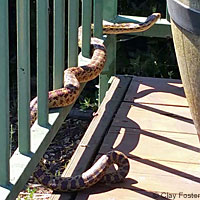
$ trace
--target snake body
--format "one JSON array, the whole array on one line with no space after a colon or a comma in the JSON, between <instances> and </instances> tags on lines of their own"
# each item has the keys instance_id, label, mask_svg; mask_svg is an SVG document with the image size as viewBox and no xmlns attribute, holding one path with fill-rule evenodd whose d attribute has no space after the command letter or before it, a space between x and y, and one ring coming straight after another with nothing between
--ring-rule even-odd
<instances>
[{"instance_id":1,"label":"snake body","mask_svg":"<svg viewBox=\"0 0 200 200\"><path fill-rule=\"evenodd\" d=\"M63 177L51 175L47 175L45 166L41 163L37 166L34 175L41 184L56 191L61 192L75 191L84 189L90 187L99 181L106 182L114 183L122 181L128 173L129 169L129 165L128 158L123 153L116 151L111 151L101 157L90 169L80 175L72 177ZM56 90L50 91L48 95L48 104L50 108L63 107L72 104L76 99L79 95L80 89L80 83L87 82L97 77L101 72L103 68L106 61L106 49L104 45L102 40L92 37L91 39L91 43L93 54L90 63L86 65L77 67L73 67L69 68L64 71L64 87ZM133 23L127 23L108 25L104 25L103 28L104 34L116 34L136 32L140 32L148 30L160 17L160 13L155 13L150 16L147 19L144 23L137 24ZM34 123L37 117L37 97L31 101L30 106L30 111L31 125ZM107 174L106 171L113 164L118 164L118 169L115 173ZM81 27L79 30L79 44L81 44Z\"/></svg>"},{"instance_id":2,"label":"snake body","mask_svg":"<svg viewBox=\"0 0 200 200\"><path fill-rule=\"evenodd\" d=\"M39 165L36 170L34 174L34 176L38 179L40 183L51 189L55 191L62 192L76 191L84 189L90 187L100 181L103 183L114 183L121 182L127 174L129 170L129 163L127 158L123 153L116 151L111 151L106 154L107 155L102 155L95 163L91 168L80 175L75 176L66 178L64 177L48 175L44 174L45 168L43 165ZM115 172L106 174L107 169L113 164L117 164L119 169Z\"/></svg>"},{"instance_id":3,"label":"snake body","mask_svg":"<svg viewBox=\"0 0 200 200\"><path fill-rule=\"evenodd\" d=\"M103 33L106 34L121 34L137 32L142 32L147 30L152 27L155 23L161 16L161 14L159 13L153 13L152 15L148 16L145 22L139 23L138 24L132 23L123 23L117 24L117 23L110 25L104 25L103 28Z\"/></svg>"}]
</instances>

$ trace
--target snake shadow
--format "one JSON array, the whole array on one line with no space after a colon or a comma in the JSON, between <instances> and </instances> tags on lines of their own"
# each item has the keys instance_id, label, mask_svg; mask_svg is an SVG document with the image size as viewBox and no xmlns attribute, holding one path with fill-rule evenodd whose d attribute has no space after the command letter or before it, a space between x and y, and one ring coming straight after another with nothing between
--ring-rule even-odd
<instances>
[{"instance_id":1,"label":"snake shadow","mask_svg":"<svg viewBox=\"0 0 200 200\"><path fill-rule=\"evenodd\" d=\"M123 116L127 116L120 119L119 123L115 123L115 125L109 131L103 142L102 146L99 152L101 154L114 149L121 151L127 155L131 161L135 163L139 163L145 166L160 170L169 174L177 176L193 182L200 183L200 177L194 175L187 172L183 170L173 168L166 165L162 163L161 164L155 160L142 157L134 155L134 151L140 143L141 137L147 137L152 140L155 140L163 144L168 144L173 145L181 149L196 153L200 153L200 148L189 143L183 142L167 135L163 134L159 134L155 131L141 129L140 125L133 120L128 117L128 114L131 108L131 104L126 110L123 110ZM144 196L149 197L153 199L168 199L160 195L165 191L160 191L160 194L155 191L148 191L147 189L138 187L139 183L139 180L135 180L131 178L126 178L124 183L120 184L109 185L105 185L97 184L99 186L94 186L85 191L81 192L83 199L87 199L89 194L93 194L102 193L118 188L127 189L134 192ZM185 97L185 95L182 88L178 88L174 85L169 85L166 80L165 85L160 88L159 86L155 88L155 85L147 85L152 88L145 91L139 92L136 95L138 99L155 92L164 92L169 93L171 90L173 94L178 96ZM134 103L134 106L152 112L157 113L162 116L166 116L175 120L183 122L187 124L193 124L193 121L191 119L178 114L171 112L164 111L158 108L154 108L147 104L139 103ZM140 82L138 82L138 87L135 88L137 92Z\"/></svg>"}]
</instances>

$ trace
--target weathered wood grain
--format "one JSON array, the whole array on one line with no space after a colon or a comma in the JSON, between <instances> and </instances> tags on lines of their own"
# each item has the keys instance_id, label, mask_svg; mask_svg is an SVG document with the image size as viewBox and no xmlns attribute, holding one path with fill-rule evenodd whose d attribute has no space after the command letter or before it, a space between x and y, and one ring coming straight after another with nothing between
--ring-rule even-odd
<instances>
[{"instance_id":1,"label":"weathered wood grain","mask_svg":"<svg viewBox=\"0 0 200 200\"><path fill-rule=\"evenodd\" d=\"M170 79L151 78L149 77L134 77L132 80L129 88L124 99L126 101L138 103L150 103L154 104L171 105L184 106L188 106L186 98L184 93L183 86L180 80Z\"/></svg>"}]
</instances>

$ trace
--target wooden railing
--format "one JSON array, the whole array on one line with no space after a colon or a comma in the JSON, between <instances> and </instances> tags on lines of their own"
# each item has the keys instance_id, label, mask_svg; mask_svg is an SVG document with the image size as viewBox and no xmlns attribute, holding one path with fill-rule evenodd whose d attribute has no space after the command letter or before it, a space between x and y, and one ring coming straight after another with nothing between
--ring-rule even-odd
<instances>
[{"instance_id":1,"label":"wooden railing","mask_svg":"<svg viewBox=\"0 0 200 200\"><path fill-rule=\"evenodd\" d=\"M36 0L37 34L37 84L38 106L38 119L30 129L30 71L31 67L30 58L30 1L24 0L17 0L17 60L18 82L18 148L10 158L10 149L9 132L10 132L9 119L9 36L8 23L8 0L0 0L0 67L1 71L0 76L0 90L1 94L0 103L0 133L1 137L0 142L0 199L8 199L13 200L23 188L28 179L57 132L73 105L68 106L60 109L55 109L49 112L47 101L48 96L49 84L49 22L49 5L49 0ZM65 0L54 0L53 11L53 89L62 87L63 83L63 72L65 68L65 59L67 58L69 67L81 65L89 61L90 54L91 20L94 24L94 36L105 39L108 57L105 68L100 76L99 83L99 100L102 100L109 86L109 78L116 73L116 36L112 35L103 37L102 28L103 19L112 22L117 22L139 20L144 21L145 18L126 16L117 15L117 0L92 0L82 0L82 23L83 28L82 45L82 51L78 58L78 43L79 9L79 0L68 0L68 28L65 27L65 14L66 9ZM166 37L171 35L170 24L165 18L160 21L151 30L140 35L147 36ZM66 47L68 54L65 54L65 36L66 28L68 33L68 47ZM83 90L85 84L81 84L81 90ZM93 21L92 18L92 9L93 11Z\"/></svg>"}]
</instances>

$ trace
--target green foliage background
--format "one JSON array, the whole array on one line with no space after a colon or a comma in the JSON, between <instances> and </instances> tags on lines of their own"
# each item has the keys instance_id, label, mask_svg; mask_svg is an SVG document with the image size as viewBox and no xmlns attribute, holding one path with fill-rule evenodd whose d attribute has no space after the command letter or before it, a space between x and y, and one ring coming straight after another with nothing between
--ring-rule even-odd
<instances>
[{"instance_id":1,"label":"green foliage background","mask_svg":"<svg viewBox=\"0 0 200 200\"><path fill-rule=\"evenodd\" d=\"M166 78L180 78L179 72L176 59L172 38L155 38L137 37L133 37L133 38L124 42L118 42L117 49L117 72L120 74L131 74L139 76L161 77ZM166 1L154 0L119 0L118 9L119 13L126 15L143 16L147 16L154 12L160 12L164 19L166 15Z\"/></svg>"},{"instance_id":2,"label":"green foliage background","mask_svg":"<svg viewBox=\"0 0 200 200\"><path fill-rule=\"evenodd\" d=\"M139 16L146 16L152 13L153 12L159 12L161 13L163 17L165 17L166 7L166 1L164 0L118 0L118 9L119 13L123 14Z\"/></svg>"}]
</instances>

